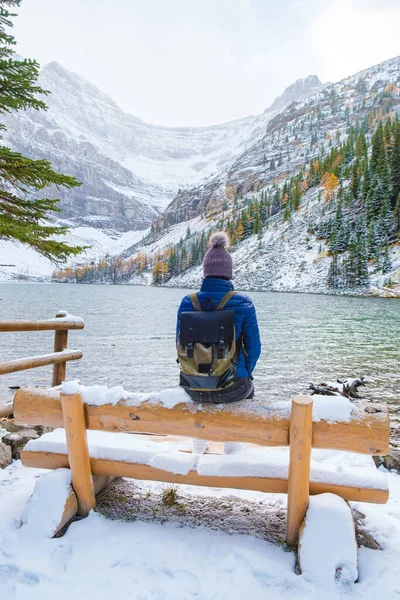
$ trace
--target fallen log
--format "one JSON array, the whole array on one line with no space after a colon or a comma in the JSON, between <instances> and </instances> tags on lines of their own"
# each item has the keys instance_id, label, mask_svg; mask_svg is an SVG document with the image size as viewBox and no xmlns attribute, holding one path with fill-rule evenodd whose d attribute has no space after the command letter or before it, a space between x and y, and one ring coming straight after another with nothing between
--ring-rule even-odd
<instances>
[{"instance_id":1,"label":"fallen log","mask_svg":"<svg viewBox=\"0 0 400 600\"><path fill-rule=\"evenodd\" d=\"M336 382L320 383L318 384L310 383L309 388L311 391L311 395L343 396L349 399L356 398L362 398L358 393L358 387L365 386L366 382L364 377L359 378L350 378L342 380L338 378Z\"/></svg>"}]
</instances>

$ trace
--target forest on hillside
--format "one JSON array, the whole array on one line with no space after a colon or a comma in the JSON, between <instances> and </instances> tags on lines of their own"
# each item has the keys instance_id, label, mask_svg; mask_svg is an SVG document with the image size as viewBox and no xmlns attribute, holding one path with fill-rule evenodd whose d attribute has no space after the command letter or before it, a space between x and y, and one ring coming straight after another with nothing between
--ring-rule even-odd
<instances>
[{"instance_id":1,"label":"forest on hillside","mask_svg":"<svg viewBox=\"0 0 400 600\"><path fill-rule=\"evenodd\" d=\"M133 257L104 257L98 261L54 272L55 280L82 283L108 282L126 283L135 275L151 272L153 284L159 285L201 263L207 248L208 238L214 230L225 230L229 235L233 251L248 237L257 236L259 249L261 250L263 233L276 221L290 222L297 211L301 210L305 193L311 189L319 189L320 220L308 223L308 235L318 240L321 257L330 257L330 266L326 286L332 289L364 287L368 285L371 272L387 274L391 269L390 246L398 242L400 230L400 121L388 103L385 107L371 112L355 125L348 128L345 134L327 134L326 144L321 144L317 154L295 173L244 196L238 193L232 202L224 202L219 220L201 232L192 232L189 225L185 235L177 243L156 252L145 252L144 247ZM306 115L300 126L305 127L311 115ZM270 171L277 168L271 160Z\"/></svg>"}]
</instances>

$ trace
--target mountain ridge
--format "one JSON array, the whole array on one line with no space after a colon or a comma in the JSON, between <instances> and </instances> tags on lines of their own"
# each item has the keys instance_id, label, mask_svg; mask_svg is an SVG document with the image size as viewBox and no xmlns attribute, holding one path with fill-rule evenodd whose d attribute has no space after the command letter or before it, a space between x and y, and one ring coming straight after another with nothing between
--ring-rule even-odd
<instances>
[{"instance_id":1,"label":"mountain ridge","mask_svg":"<svg viewBox=\"0 0 400 600\"><path fill-rule=\"evenodd\" d=\"M263 135L267 124L273 113L251 116L215 126L201 127L171 128L149 124L119 108L109 96L79 75L72 73L55 61L44 66L40 73L39 84L52 93L45 98L48 111L28 111L5 116L6 131L3 138L12 148L34 158L48 158L56 169L74 176L84 184L79 190L60 192L64 220L76 226L93 226L109 231L113 230L120 232L145 229L170 202L181 188L200 181L215 171L229 164L249 144Z\"/></svg>"}]
</instances>

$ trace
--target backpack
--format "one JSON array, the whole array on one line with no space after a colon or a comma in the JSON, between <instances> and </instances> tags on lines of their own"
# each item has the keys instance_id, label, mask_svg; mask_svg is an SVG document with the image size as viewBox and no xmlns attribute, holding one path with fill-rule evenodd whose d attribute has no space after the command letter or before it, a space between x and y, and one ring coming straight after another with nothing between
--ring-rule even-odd
<instances>
[{"instance_id":1,"label":"backpack","mask_svg":"<svg viewBox=\"0 0 400 600\"><path fill-rule=\"evenodd\" d=\"M177 346L178 361L181 367L180 378L180 386L193 391L214 391L229 387L235 382L236 373L240 349L240 343L236 343L236 336L233 310L222 310L236 292L231 290L221 300L217 307L210 310L202 310L197 294L191 294L190 297L194 311L184 312L181 315Z\"/></svg>"}]
</instances>

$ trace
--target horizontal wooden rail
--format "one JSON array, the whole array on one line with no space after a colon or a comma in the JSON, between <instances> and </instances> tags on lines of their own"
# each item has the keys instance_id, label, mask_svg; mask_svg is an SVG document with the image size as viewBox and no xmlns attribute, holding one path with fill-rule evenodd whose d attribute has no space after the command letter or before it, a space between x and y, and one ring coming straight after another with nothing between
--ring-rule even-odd
<instances>
[{"instance_id":1,"label":"horizontal wooden rail","mask_svg":"<svg viewBox=\"0 0 400 600\"><path fill-rule=\"evenodd\" d=\"M0 362L0 375L44 366L54 364L75 360L82 358L83 354L81 351L65 351L61 352L56 352L44 355L8 361Z\"/></svg>"},{"instance_id":2,"label":"horizontal wooden rail","mask_svg":"<svg viewBox=\"0 0 400 600\"><path fill-rule=\"evenodd\" d=\"M201 410L192 404L180 404L170 409L146 402L136 406L129 406L124 400L114 405L85 405L86 425L88 429L116 432L136 432L197 438L212 441L232 441L252 443L264 446L289 446L289 417L278 411L271 410L256 412L259 403L254 403L255 412L226 405L222 408L202 405ZM333 449L375 455L386 455L389 447L389 419L386 407L382 407L381 412L371 413L365 412L364 407L355 405L351 420L347 422L336 422L318 421L313 423L312 440L312 448ZM42 391L31 389L19 389L16 394L14 402L14 416L17 422L33 425L39 424L54 427L64 427L60 395L58 391Z\"/></svg>"},{"instance_id":3,"label":"horizontal wooden rail","mask_svg":"<svg viewBox=\"0 0 400 600\"><path fill-rule=\"evenodd\" d=\"M72 320L71 321L60 319L53 319L51 320L38 321L20 320L0 320L0 332L17 332L38 331L55 330L53 331L66 330L76 330L84 328L84 321Z\"/></svg>"},{"instance_id":4,"label":"horizontal wooden rail","mask_svg":"<svg viewBox=\"0 0 400 600\"><path fill-rule=\"evenodd\" d=\"M195 471L191 471L186 475L176 474L146 465L113 460L90 458L90 464L93 475L100 475L126 477L141 480L146 480L200 486L249 490L270 493L288 493L288 481L284 479L256 477L235 476L210 476L200 475ZM310 482L310 494L314 495L328 492L336 494L348 501L369 502L383 504L388 501L388 490L353 487L321 482L316 483ZM53 453L22 450L21 459L24 466L29 467L49 469L69 468L68 454Z\"/></svg>"}]
</instances>

